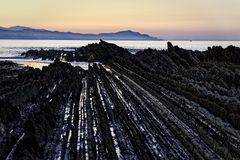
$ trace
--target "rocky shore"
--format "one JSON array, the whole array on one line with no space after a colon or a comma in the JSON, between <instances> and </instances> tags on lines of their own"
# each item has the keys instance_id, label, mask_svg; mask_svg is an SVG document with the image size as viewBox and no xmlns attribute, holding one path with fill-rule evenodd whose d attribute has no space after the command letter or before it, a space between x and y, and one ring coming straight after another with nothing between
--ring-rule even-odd
<instances>
[{"instance_id":1,"label":"rocky shore","mask_svg":"<svg viewBox=\"0 0 240 160\"><path fill-rule=\"evenodd\" d=\"M96 62L96 61L100 62L105 61L112 58L116 56L123 56L131 54L126 49L119 47L118 46L114 44L108 43L102 40L101 39L99 43L90 44L86 46L79 48L75 49L74 51L54 50L42 50L44 49L38 50L30 50L26 52L21 54L21 56L28 58L38 59L40 58L43 60L53 60L57 59L64 60L70 62L76 61L79 62Z\"/></svg>"},{"instance_id":2,"label":"rocky shore","mask_svg":"<svg viewBox=\"0 0 240 160\"><path fill-rule=\"evenodd\" d=\"M131 54L126 50L113 44L102 41L97 44L93 44L71 51L41 50L37 51L31 50L21 55L29 57L55 60L53 64L45 66L41 70L28 67L21 67L11 62L0 62L0 159L15 160L15 159L28 160L42 159L46 160L61 159L69 160L76 159L207 159L240 159L240 48L230 46L226 48L218 47L212 47L203 52L183 49L168 43L168 50L161 50L148 49L140 51L135 54ZM89 65L88 70L84 70L78 66L74 67L68 63L61 62L60 60L73 61L97 61L102 63Z\"/></svg>"}]
</instances>

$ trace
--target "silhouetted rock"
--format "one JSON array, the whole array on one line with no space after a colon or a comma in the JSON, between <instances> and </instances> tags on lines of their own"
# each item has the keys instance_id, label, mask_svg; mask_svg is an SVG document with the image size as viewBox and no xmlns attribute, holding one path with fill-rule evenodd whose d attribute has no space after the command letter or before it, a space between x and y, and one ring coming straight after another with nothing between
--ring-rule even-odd
<instances>
[{"instance_id":1,"label":"silhouetted rock","mask_svg":"<svg viewBox=\"0 0 240 160\"><path fill-rule=\"evenodd\" d=\"M174 50L174 48L171 42L167 42L167 46L168 52L173 52Z\"/></svg>"},{"instance_id":2,"label":"silhouetted rock","mask_svg":"<svg viewBox=\"0 0 240 160\"><path fill-rule=\"evenodd\" d=\"M220 46L214 46L211 48L209 47L207 51L205 59L208 61L218 61L225 62L229 63L240 64L240 48L236 47L235 47L231 45L226 48L225 49Z\"/></svg>"},{"instance_id":3,"label":"silhouetted rock","mask_svg":"<svg viewBox=\"0 0 240 160\"><path fill-rule=\"evenodd\" d=\"M93 62L98 61L102 62L107 60L116 56L125 56L131 54L126 49L119 47L118 46L114 44L108 43L102 40L101 39L99 43L92 44L79 48L74 51L53 50L42 50L44 49L38 50L30 50L20 55L30 58L36 59L41 58L44 60L48 59L51 60L60 59L65 60L70 62L75 61L84 61Z\"/></svg>"},{"instance_id":4,"label":"silhouetted rock","mask_svg":"<svg viewBox=\"0 0 240 160\"><path fill-rule=\"evenodd\" d=\"M88 61L101 61L99 62L105 61L115 56L125 56L131 54L126 49L119 47L118 46L114 44L108 43L102 40L99 40L101 41L97 44L98 43L92 44L90 44L84 47L82 47L80 48L75 51L75 56L79 58L79 60L81 60L81 56L89 58L86 60Z\"/></svg>"}]
</instances>

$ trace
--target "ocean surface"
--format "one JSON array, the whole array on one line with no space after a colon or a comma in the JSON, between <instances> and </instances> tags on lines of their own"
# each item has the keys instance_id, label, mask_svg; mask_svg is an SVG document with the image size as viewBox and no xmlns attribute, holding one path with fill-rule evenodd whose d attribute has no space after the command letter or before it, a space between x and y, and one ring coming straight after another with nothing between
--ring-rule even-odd
<instances>
[{"instance_id":1,"label":"ocean surface","mask_svg":"<svg viewBox=\"0 0 240 160\"><path fill-rule=\"evenodd\" d=\"M98 43L100 40L0 40L0 60L5 60L11 57L19 57L22 53L27 51L31 49L57 49L72 50L76 48L84 46L91 43ZM161 50L163 49L167 49L167 41L122 41L110 40L106 42L115 44L124 48L129 49L130 52L134 53L138 51L143 49L152 48ZM240 41L191 41L193 42L187 41L171 41L172 45L177 45L182 48L202 51L206 50L208 47L217 46L228 47L226 46L232 45L240 47ZM46 61L26 59L18 59L11 58L11 60L21 65L25 66L29 66L37 68L41 68L53 62L49 61ZM87 70L88 63L84 62L73 62L72 66L73 65L78 65Z\"/></svg>"}]
</instances>

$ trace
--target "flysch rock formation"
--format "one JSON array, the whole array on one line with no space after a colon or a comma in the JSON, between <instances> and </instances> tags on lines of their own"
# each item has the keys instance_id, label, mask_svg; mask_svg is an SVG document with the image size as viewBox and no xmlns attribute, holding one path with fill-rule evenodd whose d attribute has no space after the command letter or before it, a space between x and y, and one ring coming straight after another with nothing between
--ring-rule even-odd
<instances>
[{"instance_id":1,"label":"flysch rock formation","mask_svg":"<svg viewBox=\"0 0 240 160\"><path fill-rule=\"evenodd\" d=\"M15 160L54 160L62 159L66 160L85 159L207 159L240 159L240 49L232 46L226 48L218 47L212 47L203 52L187 50L174 46L169 41L167 50L158 50L148 49L140 51L135 54L131 54L126 50L115 45L102 41L98 44L93 44L77 49L72 52L52 51L42 50L23 53L26 57L49 59L56 61L41 70L28 67L23 67L11 62L0 62L0 159ZM82 69L60 61L65 58L71 61L81 61L85 60L102 62L90 65L86 71Z\"/></svg>"}]
</instances>

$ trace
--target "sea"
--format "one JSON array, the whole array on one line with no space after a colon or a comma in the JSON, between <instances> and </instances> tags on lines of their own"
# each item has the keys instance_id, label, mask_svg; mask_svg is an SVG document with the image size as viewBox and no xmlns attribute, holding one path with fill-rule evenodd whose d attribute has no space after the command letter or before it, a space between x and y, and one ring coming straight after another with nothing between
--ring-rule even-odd
<instances>
[{"instance_id":1,"label":"sea","mask_svg":"<svg viewBox=\"0 0 240 160\"><path fill-rule=\"evenodd\" d=\"M22 53L27 51L31 49L54 49L73 50L79 47L85 46L92 43L98 43L100 40L0 40L0 60L11 60L24 66L31 66L37 68L41 68L47 65L52 61L45 61L37 60L23 59L19 58ZM133 54L140 50L151 48L160 50L167 49L167 41L139 41L119 40L121 41L113 40L108 40L109 43L113 43L121 47L128 49ZM185 49L196 50L202 51L207 50L208 47L217 46L228 47L226 46L232 45L240 47L240 41L169 41L173 44ZM73 65L79 65L84 68L87 68L88 63L82 62L80 63L73 63Z\"/></svg>"}]
</instances>

